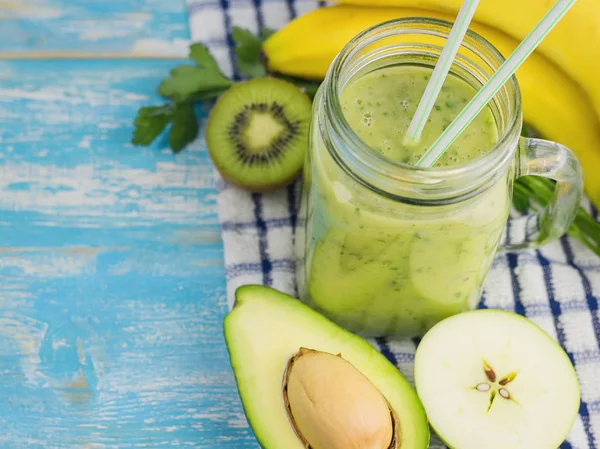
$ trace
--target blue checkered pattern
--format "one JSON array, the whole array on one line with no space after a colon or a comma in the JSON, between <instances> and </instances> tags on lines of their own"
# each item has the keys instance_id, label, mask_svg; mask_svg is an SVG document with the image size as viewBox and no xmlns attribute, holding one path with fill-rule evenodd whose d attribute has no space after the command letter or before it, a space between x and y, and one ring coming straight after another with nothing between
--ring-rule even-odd
<instances>
[{"instance_id":1,"label":"blue checkered pattern","mask_svg":"<svg viewBox=\"0 0 600 449\"><path fill-rule=\"evenodd\" d=\"M582 401L579 416L562 449L600 449L600 314L598 308L600 293L600 259L574 239L566 236L538 250L498 254L485 283L480 307L510 310L526 316L543 328L565 349L576 368L581 386ZM301 181L276 192L265 194L252 194L228 185L216 173L218 194L218 209L224 243L228 301L231 307L236 287L244 284L257 283L268 285L293 295L297 294L294 276L293 243ZM207 44L226 74L239 79L234 70L231 27L237 25L256 32L263 27L278 29L295 17L326 4L315 0L188 0L192 39ZM412 381L412 364L417 341L379 338L370 341ZM513 212L503 237L504 241L517 241L524 235L527 223ZM440 449L445 447L433 436L431 448ZM584 199L584 207L598 216L588 200Z\"/></svg>"}]
</instances>

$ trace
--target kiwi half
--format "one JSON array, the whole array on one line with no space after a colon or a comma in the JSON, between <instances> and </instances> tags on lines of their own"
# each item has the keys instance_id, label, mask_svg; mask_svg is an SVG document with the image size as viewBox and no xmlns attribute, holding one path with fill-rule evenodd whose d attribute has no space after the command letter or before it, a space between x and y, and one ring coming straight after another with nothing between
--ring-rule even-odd
<instances>
[{"instance_id":1,"label":"kiwi half","mask_svg":"<svg viewBox=\"0 0 600 449\"><path fill-rule=\"evenodd\" d=\"M223 177L231 183L251 191L263 192L288 184L296 178L301 171L308 145L308 132L311 113L311 101L307 95L291 83L275 78L267 77L254 79L235 84L220 96L210 113L205 132L205 136L211 160Z\"/></svg>"}]
</instances>

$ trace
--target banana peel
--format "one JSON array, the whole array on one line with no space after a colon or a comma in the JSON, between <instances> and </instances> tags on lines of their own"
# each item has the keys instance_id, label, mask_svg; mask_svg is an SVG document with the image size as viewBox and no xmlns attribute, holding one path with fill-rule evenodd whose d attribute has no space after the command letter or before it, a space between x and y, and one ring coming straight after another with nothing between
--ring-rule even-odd
<instances>
[{"instance_id":1,"label":"banana peel","mask_svg":"<svg viewBox=\"0 0 600 449\"><path fill-rule=\"evenodd\" d=\"M600 125L592 103L584 90L564 72L539 53L535 52L520 66L516 74L522 95L524 121L546 138L568 146L578 157L585 171L584 184L586 193L596 207L600 207L600 179L595 172L600 169ZM454 16L434 11L412 8L386 7L368 8L351 5L337 5L313 10L294 20L268 38L262 46L268 70L287 75L316 80L322 80L334 58L351 39L362 31L378 23L397 18L422 16L454 21ZM488 40L506 57L515 49L519 42L499 30L473 21L470 28Z\"/></svg>"}]
</instances>

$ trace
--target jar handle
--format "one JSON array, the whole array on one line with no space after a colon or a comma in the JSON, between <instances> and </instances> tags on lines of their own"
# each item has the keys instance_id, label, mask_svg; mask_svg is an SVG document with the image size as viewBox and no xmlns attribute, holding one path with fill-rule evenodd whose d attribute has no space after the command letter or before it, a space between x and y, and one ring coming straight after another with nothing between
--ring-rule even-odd
<instances>
[{"instance_id":1,"label":"jar handle","mask_svg":"<svg viewBox=\"0 0 600 449\"><path fill-rule=\"evenodd\" d=\"M505 251L536 248L562 236L566 233L575 218L578 211L583 193L583 174L580 162L569 148L555 142L541 139L521 137L518 148L518 164L514 179L529 175L545 177L557 181L555 189L549 202L545 208L539 212L524 217L526 225L524 238L519 243L508 243L502 246L501 250Z\"/></svg>"}]
</instances>

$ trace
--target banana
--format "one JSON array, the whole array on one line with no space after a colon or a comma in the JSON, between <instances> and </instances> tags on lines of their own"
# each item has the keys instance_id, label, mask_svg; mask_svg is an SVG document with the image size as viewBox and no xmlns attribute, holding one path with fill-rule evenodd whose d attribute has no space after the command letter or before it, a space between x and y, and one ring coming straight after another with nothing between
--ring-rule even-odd
<instances>
[{"instance_id":1,"label":"banana","mask_svg":"<svg viewBox=\"0 0 600 449\"><path fill-rule=\"evenodd\" d=\"M520 67L516 74L522 94L524 121L536 129L545 137L565 145L575 152L588 176L584 178L586 194L596 206L600 208L600 182L595 173L600 167L600 126L592 104L584 91L574 81L542 55L534 52ZM329 66L339 51L357 34L373 25L395 18L426 16L452 21L455 17L437 12L404 8L367 8L350 5L337 5L313 10L294 20L268 38L262 45L269 70L303 78L322 80ZM519 42L491 27L473 21L470 28L490 41L505 57L514 51Z\"/></svg>"},{"instance_id":2,"label":"banana","mask_svg":"<svg viewBox=\"0 0 600 449\"><path fill-rule=\"evenodd\" d=\"M591 98L597 115L600 119L600 84L598 76L600 72L600 0L578 0L575 4L540 44L536 50L565 71L575 82L579 83ZM520 41L523 40L555 2L555 0L481 0L474 15L474 20L495 28ZM449 14L454 19L462 5L463 0L336 0L340 3L345 4L392 7L420 8Z\"/></svg>"}]
</instances>

